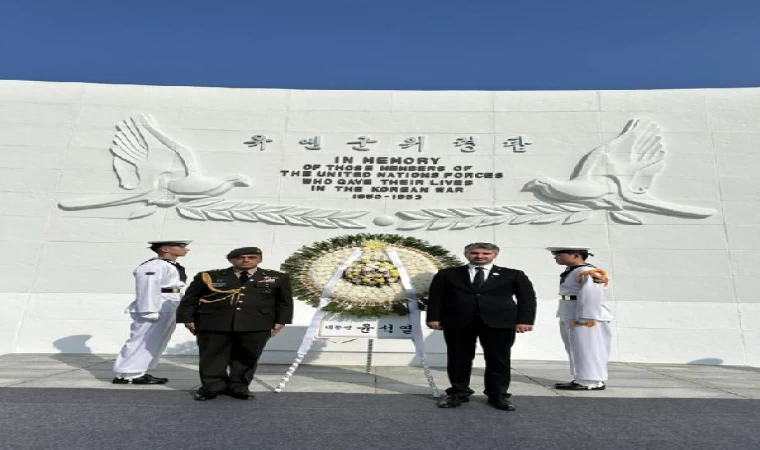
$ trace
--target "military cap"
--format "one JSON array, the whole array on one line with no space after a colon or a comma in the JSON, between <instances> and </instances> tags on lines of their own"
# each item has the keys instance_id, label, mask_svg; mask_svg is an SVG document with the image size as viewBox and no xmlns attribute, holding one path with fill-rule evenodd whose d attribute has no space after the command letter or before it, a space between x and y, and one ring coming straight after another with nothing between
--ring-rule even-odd
<instances>
[{"instance_id":1,"label":"military cap","mask_svg":"<svg viewBox=\"0 0 760 450\"><path fill-rule=\"evenodd\" d=\"M159 248L163 246L184 246L188 245L194 241L191 240L159 240L155 241L148 241L149 248L154 249Z\"/></svg>"},{"instance_id":2,"label":"military cap","mask_svg":"<svg viewBox=\"0 0 760 450\"><path fill-rule=\"evenodd\" d=\"M227 260L238 257L245 255L261 255L262 253L261 249L257 247L241 247L243 248L238 248L231 251L227 254Z\"/></svg>"},{"instance_id":3,"label":"military cap","mask_svg":"<svg viewBox=\"0 0 760 450\"><path fill-rule=\"evenodd\" d=\"M547 251L548 250L553 254L569 253L573 253L586 254L590 256L595 256L591 253L589 253L590 248L582 246L561 246L559 247L547 247Z\"/></svg>"}]
</instances>

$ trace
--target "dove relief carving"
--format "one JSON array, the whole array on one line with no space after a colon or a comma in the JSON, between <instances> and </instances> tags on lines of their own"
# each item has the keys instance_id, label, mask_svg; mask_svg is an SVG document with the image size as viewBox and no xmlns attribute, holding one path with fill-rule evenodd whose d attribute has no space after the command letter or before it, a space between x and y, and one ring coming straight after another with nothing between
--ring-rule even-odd
<instances>
[{"instance_id":1,"label":"dove relief carving","mask_svg":"<svg viewBox=\"0 0 760 450\"><path fill-rule=\"evenodd\" d=\"M581 158L568 180L557 180L545 177L533 179L524 185L522 191L531 193L545 205L461 208L457 209L402 211L396 214L407 222L399 226L400 229L461 229L502 224L540 224L557 223L570 224L587 220L594 210L605 210L614 221L627 224L643 224L644 220L635 213L640 212L697 219L708 217L718 212L714 209L679 204L658 199L650 192L653 182L665 166L666 150L663 144L662 129L655 123L646 118L631 120L617 137L596 148Z\"/></svg>"},{"instance_id":2,"label":"dove relief carving","mask_svg":"<svg viewBox=\"0 0 760 450\"><path fill-rule=\"evenodd\" d=\"M168 207L179 204L183 200L217 196L225 193L237 186L250 186L250 181L243 175L213 177L202 174L197 165L193 152L188 148L174 140L158 128L153 118L145 113L135 117L131 117L117 124L113 144L110 150L113 155L113 168L123 189L137 192L126 197L119 194L67 200L60 201L59 205L62 209L69 210L92 209L139 203L143 205L135 210L131 218L141 217L152 214L160 206ZM161 151L169 151L175 153L182 168L160 172L151 179L144 176L145 172L154 172L159 169L151 159L151 153ZM148 136L152 137L158 145L149 140Z\"/></svg>"},{"instance_id":3,"label":"dove relief carving","mask_svg":"<svg viewBox=\"0 0 760 450\"><path fill-rule=\"evenodd\" d=\"M716 213L716 209L687 206L657 199L649 192L652 183L665 166L666 151L662 141L662 131L658 125L648 119L636 119L629 122L619 136L593 150L582 158L569 180L561 181L545 178L539 178L532 180L525 185L523 190L533 192L539 199L556 202L576 202L597 209L606 209L614 212L627 210L694 218L706 218ZM605 179L611 179L614 183L613 187L605 183Z\"/></svg>"},{"instance_id":4,"label":"dove relief carving","mask_svg":"<svg viewBox=\"0 0 760 450\"><path fill-rule=\"evenodd\" d=\"M202 173L192 150L172 138L159 128L154 118L147 114L140 114L135 117L130 117L117 124L110 151L113 155L113 168L122 189L129 191L131 195L115 194L63 200L59 202L59 208L66 210L80 210L102 208L131 204L139 204L128 218L135 219L148 216L156 212L158 208L176 206L180 216L193 220L242 221L325 228L366 228L354 220L368 213L368 211L345 211L245 203L240 201L228 201L219 197L236 187L248 187L252 182L244 175L210 176ZM157 162L156 153L169 151L180 163L171 164L173 169L163 171Z\"/></svg>"}]
</instances>

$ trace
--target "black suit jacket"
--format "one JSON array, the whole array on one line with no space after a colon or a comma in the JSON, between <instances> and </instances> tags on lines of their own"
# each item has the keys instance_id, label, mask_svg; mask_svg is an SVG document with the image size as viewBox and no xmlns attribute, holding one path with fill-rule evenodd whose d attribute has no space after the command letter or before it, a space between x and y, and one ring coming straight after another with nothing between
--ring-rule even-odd
<instances>
[{"instance_id":1,"label":"black suit jacket","mask_svg":"<svg viewBox=\"0 0 760 450\"><path fill-rule=\"evenodd\" d=\"M536 312L536 297L532 284L524 272L494 265L481 289L475 289L471 281L467 265L440 270L434 277L431 284L426 321L440 321L443 327L458 328L467 326L478 314L487 326L494 328L514 328L516 324L534 324Z\"/></svg>"},{"instance_id":2,"label":"black suit jacket","mask_svg":"<svg viewBox=\"0 0 760 450\"><path fill-rule=\"evenodd\" d=\"M292 322L293 304L290 281L287 275L276 271L258 268L252 277L243 286L231 268L207 271L197 274L184 295L177 310L177 323L194 322L197 330L204 331L259 331L270 330L275 323L288 324ZM207 276L208 282L204 280L204 272Z\"/></svg>"}]
</instances>

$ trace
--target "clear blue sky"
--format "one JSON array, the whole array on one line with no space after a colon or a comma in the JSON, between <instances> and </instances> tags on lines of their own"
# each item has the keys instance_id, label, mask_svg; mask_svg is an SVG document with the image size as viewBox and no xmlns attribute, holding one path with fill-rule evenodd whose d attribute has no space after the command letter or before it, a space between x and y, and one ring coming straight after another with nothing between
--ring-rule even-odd
<instances>
[{"instance_id":1,"label":"clear blue sky","mask_svg":"<svg viewBox=\"0 0 760 450\"><path fill-rule=\"evenodd\" d=\"M0 79L17 79L142 84L316 89L515 90L686 88L760 86L760 0L530 0L372 0L215 0L1 0L0 5Z\"/></svg>"}]
</instances>

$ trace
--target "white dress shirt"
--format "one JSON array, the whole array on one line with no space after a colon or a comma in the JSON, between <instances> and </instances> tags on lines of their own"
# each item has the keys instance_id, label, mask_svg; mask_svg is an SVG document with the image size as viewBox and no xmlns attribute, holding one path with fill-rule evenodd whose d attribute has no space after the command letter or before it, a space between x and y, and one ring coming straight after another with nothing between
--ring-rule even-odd
<instances>
[{"instance_id":1,"label":"white dress shirt","mask_svg":"<svg viewBox=\"0 0 760 450\"><path fill-rule=\"evenodd\" d=\"M484 280L488 280L491 269L492 271L493 264L489 264L484 266L477 266L472 264L468 264L468 268L470 277L470 280L472 283L477 272L476 267L481 267L485 270L483 270L484 274Z\"/></svg>"}]
</instances>

